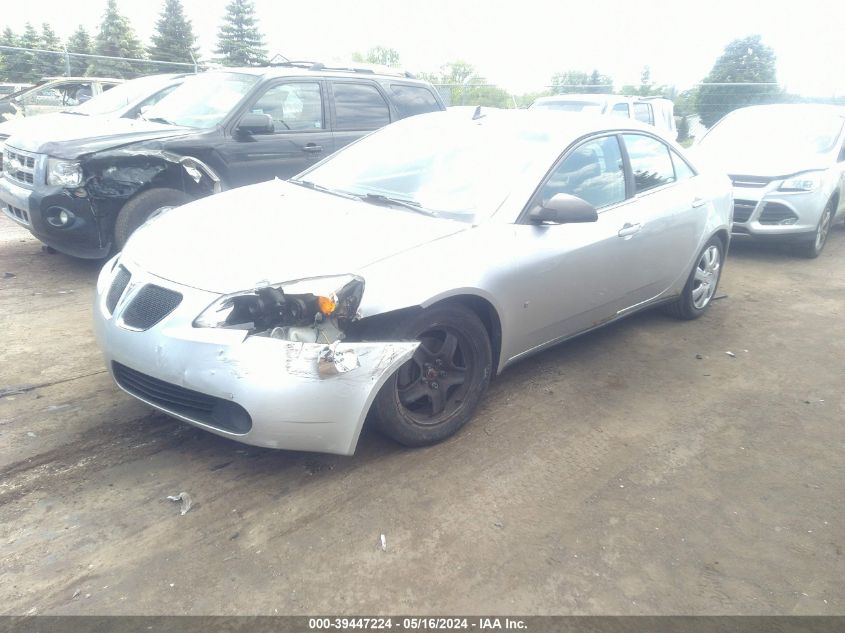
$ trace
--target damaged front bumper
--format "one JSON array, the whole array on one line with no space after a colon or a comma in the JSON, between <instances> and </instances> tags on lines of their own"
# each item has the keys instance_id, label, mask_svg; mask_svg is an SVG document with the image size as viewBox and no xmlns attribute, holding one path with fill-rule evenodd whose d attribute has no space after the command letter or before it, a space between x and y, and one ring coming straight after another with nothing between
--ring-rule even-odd
<instances>
[{"instance_id":1,"label":"damaged front bumper","mask_svg":"<svg viewBox=\"0 0 845 633\"><path fill-rule=\"evenodd\" d=\"M244 330L193 327L192 321L219 295L175 284L127 265L133 276L110 312L109 292L118 269L108 263L99 276L95 306L95 334L113 378L122 390L167 414L217 434L249 444L265 447L352 455L370 405L384 383L417 350L418 342L364 342L302 343L261 336L248 336ZM124 319L127 309L148 284L182 295L178 307L146 330L128 326Z\"/></svg>"}]
</instances>

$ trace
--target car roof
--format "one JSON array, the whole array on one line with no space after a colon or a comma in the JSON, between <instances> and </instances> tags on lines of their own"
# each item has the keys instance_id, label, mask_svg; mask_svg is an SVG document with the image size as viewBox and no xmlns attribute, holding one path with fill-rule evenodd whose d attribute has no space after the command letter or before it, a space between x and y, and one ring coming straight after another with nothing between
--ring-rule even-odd
<instances>
[{"instance_id":1,"label":"car roof","mask_svg":"<svg viewBox=\"0 0 845 633\"><path fill-rule=\"evenodd\" d=\"M303 76L308 77L350 77L384 79L423 84L428 84L424 81L416 78L410 73L384 66L357 63L340 66L327 66L319 63L303 62L294 62L290 64L283 64L266 67L223 67L211 69L204 72L230 72L255 75L267 79L278 77Z\"/></svg>"},{"instance_id":2,"label":"car roof","mask_svg":"<svg viewBox=\"0 0 845 633\"><path fill-rule=\"evenodd\" d=\"M829 104L805 103L781 103L779 104L769 104L749 106L734 110L726 116L739 112L748 112L766 114L788 113L803 114L810 116L826 113L842 116L845 116L845 106Z\"/></svg>"}]
</instances>

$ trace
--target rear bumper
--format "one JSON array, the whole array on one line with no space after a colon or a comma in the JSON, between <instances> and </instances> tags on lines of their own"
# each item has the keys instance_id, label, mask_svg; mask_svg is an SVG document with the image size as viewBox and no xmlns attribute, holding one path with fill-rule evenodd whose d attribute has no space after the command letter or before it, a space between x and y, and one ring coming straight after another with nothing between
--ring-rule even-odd
<instances>
[{"instance_id":1,"label":"rear bumper","mask_svg":"<svg viewBox=\"0 0 845 633\"><path fill-rule=\"evenodd\" d=\"M39 240L57 250L76 257L98 259L107 256L111 248L110 240L102 235L101 222L95 215L89 199L85 197L74 197L66 190L59 187L52 187L42 190L31 190L18 185L6 178L0 176L0 207L8 217L26 228ZM54 217L63 209L72 214L72 219L66 226L60 227L50 224L49 218Z\"/></svg>"}]
</instances>

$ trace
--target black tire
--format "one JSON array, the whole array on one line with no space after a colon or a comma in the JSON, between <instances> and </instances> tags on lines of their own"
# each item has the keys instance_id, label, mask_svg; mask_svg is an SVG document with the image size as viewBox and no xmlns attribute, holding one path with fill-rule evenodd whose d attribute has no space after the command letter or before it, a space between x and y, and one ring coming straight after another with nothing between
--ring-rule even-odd
<instances>
[{"instance_id":1,"label":"black tire","mask_svg":"<svg viewBox=\"0 0 845 633\"><path fill-rule=\"evenodd\" d=\"M131 234L145 222L156 211L169 207L179 206L189 201L190 197L182 191L168 188L155 188L141 192L124 204L117 217L114 229L114 243L117 250L122 250Z\"/></svg>"},{"instance_id":2,"label":"black tire","mask_svg":"<svg viewBox=\"0 0 845 633\"><path fill-rule=\"evenodd\" d=\"M829 236L831 230L836 209L835 201L831 199L824 208L812 240L795 247L795 252L802 257L809 259L817 258L823 250Z\"/></svg>"},{"instance_id":3,"label":"black tire","mask_svg":"<svg viewBox=\"0 0 845 633\"><path fill-rule=\"evenodd\" d=\"M446 303L424 311L404 322L396 323L390 332L381 332L380 335L401 340L420 340L421 344L414 356L392 375L381 389L374 402L375 422L381 431L398 442L408 446L424 446L442 441L457 432L472 416L491 378L492 366L492 351L487 331L479 318L472 310L458 303Z\"/></svg>"},{"instance_id":4,"label":"black tire","mask_svg":"<svg viewBox=\"0 0 845 633\"><path fill-rule=\"evenodd\" d=\"M698 318L706 311L717 291L725 258L725 248L721 238L713 237L705 245L697 256L694 266L684 287L682 294L673 302L663 306L664 312L675 318L685 320L692 320ZM705 282L696 276L707 272L706 258L713 248L717 249L717 259L718 265L715 275L711 274L709 282ZM707 296L703 304L696 298L702 283L709 283L705 292Z\"/></svg>"}]
</instances>

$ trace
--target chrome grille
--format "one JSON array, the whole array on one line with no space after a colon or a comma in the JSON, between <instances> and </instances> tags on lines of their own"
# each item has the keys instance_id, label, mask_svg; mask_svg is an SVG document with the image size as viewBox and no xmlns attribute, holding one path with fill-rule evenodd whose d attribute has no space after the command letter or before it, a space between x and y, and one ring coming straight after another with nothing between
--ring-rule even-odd
<instances>
[{"instance_id":1,"label":"chrome grille","mask_svg":"<svg viewBox=\"0 0 845 633\"><path fill-rule=\"evenodd\" d=\"M767 177L762 177L738 175L729 175L732 182L735 187L758 188L764 187L772 181L772 179Z\"/></svg>"},{"instance_id":2,"label":"chrome grille","mask_svg":"<svg viewBox=\"0 0 845 633\"><path fill-rule=\"evenodd\" d=\"M106 298L106 306L109 312L113 313L116 306L119 300L126 288L132 276L127 269L119 265L119 269L111 285Z\"/></svg>"},{"instance_id":3,"label":"chrome grille","mask_svg":"<svg viewBox=\"0 0 845 633\"><path fill-rule=\"evenodd\" d=\"M31 189L35 182L35 175L38 162L38 156L27 152L23 152L19 150L6 146L3 156L3 173L6 178Z\"/></svg>"},{"instance_id":4,"label":"chrome grille","mask_svg":"<svg viewBox=\"0 0 845 633\"><path fill-rule=\"evenodd\" d=\"M5 213L14 220L15 220L29 227L31 223L27 210L12 206L13 205L7 205L4 209Z\"/></svg>"},{"instance_id":5,"label":"chrome grille","mask_svg":"<svg viewBox=\"0 0 845 633\"><path fill-rule=\"evenodd\" d=\"M733 221L735 222L744 223L748 221L752 214L757 204L755 201L741 200L734 200L734 214Z\"/></svg>"},{"instance_id":6,"label":"chrome grille","mask_svg":"<svg viewBox=\"0 0 845 633\"><path fill-rule=\"evenodd\" d=\"M122 321L125 326L138 330L146 330L160 321L174 310L180 303L183 297L180 293L152 284L147 284L131 300L122 315Z\"/></svg>"}]
</instances>

